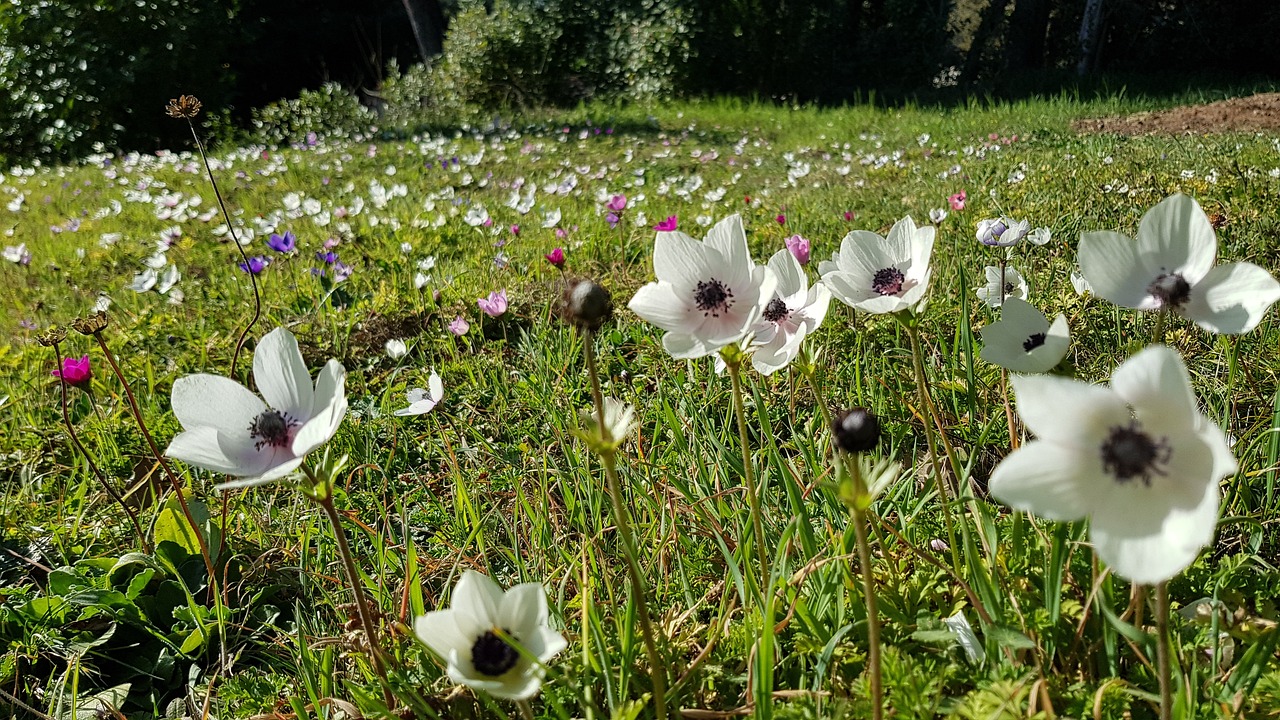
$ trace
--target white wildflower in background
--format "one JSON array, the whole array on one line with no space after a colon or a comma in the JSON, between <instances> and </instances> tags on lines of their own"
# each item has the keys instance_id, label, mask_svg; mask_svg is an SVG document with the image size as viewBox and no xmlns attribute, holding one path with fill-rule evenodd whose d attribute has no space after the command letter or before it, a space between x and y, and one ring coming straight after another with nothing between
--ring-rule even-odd
<instances>
[{"instance_id":1,"label":"white wildflower in background","mask_svg":"<svg viewBox=\"0 0 1280 720\"><path fill-rule=\"evenodd\" d=\"M1079 250L1080 269L1096 295L1120 306L1142 310L1167 310L1181 314L1209 332L1228 334L1246 333L1258 324L1271 304L1280 298L1280 284L1264 269L1247 261L1214 267L1218 243L1211 222L1194 199L1177 193L1156 205L1141 218L1136 241L1116 232L1091 232L1082 235Z\"/></svg>"},{"instance_id":2,"label":"white wildflower in background","mask_svg":"<svg viewBox=\"0 0 1280 720\"><path fill-rule=\"evenodd\" d=\"M852 231L843 239L840 249L831 260L820 263L819 270L823 282L837 299L857 309L872 313L890 313L915 308L922 300L931 276L930 261L936 229L928 226L918 228L909 216L896 222L886 238L869 231Z\"/></svg>"},{"instance_id":3,"label":"white wildflower in background","mask_svg":"<svg viewBox=\"0 0 1280 720\"><path fill-rule=\"evenodd\" d=\"M337 360L329 359L313 384L294 336L284 328L276 328L261 339L254 353L253 376L262 398L232 379L210 374L187 375L175 381L172 391L172 410L185 430L174 438L164 454L214 472L235 476L240 479L218 485L218 489L260 485L286 476L298 468L307 454L325 444L336 432L346 413L345 370Z\"/></svg>"},{"instance_id":4,"label":"white wildflower in background","mask_svg":"<svg viewBox=\"0 0 1280 720\"><path fill-rule=\"evenodd\" d=\"M535 582L519 584L503 592L495 582L479 572L467 569L454 589L450 609L433 611L415 619L414 628L416 636L445 662L450 680L504 699L525 700L538 693L545 672L543 664L567 647L566 639L548 626L548 611L544 586Z\"/></svg>"},{"instance_id":5,"label":"white wildflower in background","mask_svg":"<svg viewBox=\"0 0 1280 720\"><path fill-rule=\"evenodd\" d=\"M982 327L979 332L983 342L979 357L990 363L1019 373L1044 373L1057 366L1066 355L1070 344L1069 332L1065 316L1060 313L1051 324L1040 310L1020 299L1008 299L1001 311L1001 320Z\"/></svg>"},{"instance_id":6,"label":"white wildflower in background","mask_svg":"<svg viewBox=\"0 0 1280 720\"><path fill-rule=\"evenodd\" d=\"M619 444L627 438L637 426L634 406L611 397L606 397L602 399L605 407L604 422L608 435L607 439L615 444ZM589 429L596 430L599 423L598 411L594 408L582 411L582 417Z\"/></svg>"},{"instance_id":7,"label":"white wildflower in background","mask_svg":"<svg viewBox=\"0 0 1280 720\"><path fill-rule=\"evenodd\" d=\"M1020 417L1037 439L1014 451L997 466L990 479L991 495L1012 506L1059 522L1089 518L1091 540L1099 557L1121 576L1135 583L1154 584L1170 579L1191 564L1202 549L1212 541L1218 513L1219 481L1238 469L1222 430L1199 412L1186 369L1178 353L1165 346L1153 344L1115 369L1109 388L1053 376L1016 374L1012 379Z\"/></svg>"},{"instance_id":8,"label":"white wildflower in background","mask_svg":"<svg viewBox=\"0 0 1280 720\"><path fill-rule=\"evenodd\" d=\"M1092 286L1082 273L1077 270L1073 270L1070 275L1070 280L1074 289L1078 295L1084 296L1093 295L1094 293Z\"/></svg>"},{"instance_id":9,"label":"white wildflower in background","mask_svg":"<svg viewBox=\"0 0 1280 720\"><path fill-rule=\"evenodd\" d=\"M627 306L641 317L666 331L662 342L666 351L678 360L704 357L743 339L763 313L774 292L776 278L768 268L756 265L750 257L741 218L735 214L715 225L701 242L679 231L657 232L654 254L654 268L657 281L642 286Z\"/></svg>"},{"instance_id":10,"label":"white wildflower in background","mask_svg":"<svg viewBox=\"0 0 1280 720\"><path fill-rule=\"evenodd\" d=\"M1024 277L1012 266L1007 266L1002 270L997 266L986 266L985 270L986 284L976 290L977 297L989 307L998 308L1006 301L1011 298L1026 300L1029 292L1028 285Z\"/></svg>"},{"instance_id":11,"label":"white wildflower in background","mask_svg":"<svg viewBox=\"0 0 1280 720\"><path fill-rule=\"evenodd\" d=\"M385 348L388 357L393 360L397 360L404 357L408 351L408 347L404 340L394 338L386 341Z\"/></svg>"},{"instance_id":12,"label":"white wildflower in background","mask_svg":"<svg viewBox=\"0 0 1280 720\"><path fill-rule=\"evenodd\" d=\"M414 416L424 414L433 410L443 398L444 394L442 380L436 371L432 370L426 390L419 388L413 388L407 391L406 396L409 406L395 410L393 414L397 416Z\"/></svg>"},{"instance_id":13,"label":"white wildflower in background","mask_svg":"<svg viewBox=\"0 0 1280 720\"><path fill-rule=\"evenodd\" d=\"M1052 238L1052 233L1049 227L1037 227L1026 236L1026 239L1037 246L1043 246L1049 243Z\"/></svg>"},{"instance_id":14,"label":"white wildflower in background","mask_svg":"<svg viewBox=\"0 0 1280 720\"><path fill-rule=\"evenodd\" d=\"M1005 217L986 219L979 222L975 238L984 245L998 247L1011 247L1016 245L1026 237L1029 231L1029 222L1025 220L1018 221Z\"/></svg>"},{"instance_id":15,"label":"white wildflower in background","mask_svg":"<svg viewBox=\"0 0 1280 720\"><path fill-rule=\"evenodd\" d=\"M819 327L825 318L831 297L830 290L821 282L810 287L806 273L790 249L783 249L774 254L767 264L778 281L772 298L766 305L761 317L751 329L751 340L749 348L753 367L763 375L768 375L787 366L798 354L805 338Z\"/></svg>"}]
</instances>

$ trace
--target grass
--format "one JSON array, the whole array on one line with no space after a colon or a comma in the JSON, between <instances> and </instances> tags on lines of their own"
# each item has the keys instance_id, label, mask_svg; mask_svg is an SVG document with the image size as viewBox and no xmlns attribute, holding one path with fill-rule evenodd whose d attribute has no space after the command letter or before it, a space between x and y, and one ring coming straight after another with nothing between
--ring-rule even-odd
<instances>
[{"instance_id":1,"label":"grass","mask_svg":"<svg viewBox=\"0 0 1280 720\"><path fill-rule=\"evenodd\" d=\"M836 494L817 396L798 370L744 375L750 460L762 489L764 545L779 592L766 614L746 538L752 534L729 382L706 361L674 362L662 350L659 334L623 306L651 275L652 224L677 213L684 231L701 236L698 221L741 212L758 262L798 232L826 259L849 229L882 231L906 213L921 221L963 189L969 205L941 222L923 334L930 389L977 496L959 517L968 540L959 573L932 543L946 536L918 412L908 339L897 324L834 304L816 342L818 387L830 407L871 407L885 428L879 454L903 464L903 475L872 504L873 573L879 588L887 704L898 717L1156 717L1152 612L1130 612L1127 582L1097 578L1083 523L1041 522L982 496L988 474L1009 449L999 370L977 359L977 328L995 319L971 292L994 257L972 239L977 220L1003 212L1053 230L1049 246L1019 248L1012 261L1027 277L1036 306L1068 315L1076 375L1099 382L1148 339L1150 321L1074 293L1068 280L1080 232L1111 228L1132 235L1143 212L1174 191L1188 193L1220 218L1220 257L1280 268L1277 139L1250 135L1145 138L1075 135L1071 119L1150 108L1148 100L1059 98L951 109L786 109L723 101L644 109L588 106L564 115L414 139L326 138L313 147L220 149L214 169L233 216L258 232L247 252L274 259L260 277L264 316L251 338L282 324L297 334L311 370L333 356L348 368L349 415L330 448L353 458L335 497L381 626L397 698L419 717L502 717L516 706L456 688L409 630L413 617L442 606L464 568L478 568L505 586L530 580L545 584L554 624L568 639L532 709L539 717L629 717L650 715L648 667L600 464L578 434L592 397L577 333L552 317L562 278L541 256L563 244L570 274L597 278L613 292L618 317L595 338L604 393L636 405L640 427L618 461L675 705L719 718L773 693L755 712L783 717L868 717L866 620L849 512ZM8 170L0 189L5 244L27 243L31 265L1 262L0 427L0 701L12 714L68 718L106 699L127 717L333 717L350 703L371 717L384 712L324 514L286 485L215 494L216 476L184 465L194 510L225 523L218 561L226 602L211 599L204 564L98 350L74 332L62 352L93 359L91 391L73 391L70 414L95 461L138 510L158 549L142 555L127 518L101 490L62 428L51 352L32 342L36 330L88 313L103 292L110 297L108 339L161 446L180 429L168 408L171 382L189 372L227 373L238 332L252 312L252 292L218 214L196 156L99 156L73 166ZM1280 706L1274 568L1280 416L1275 312L1249 335L1221 339L1176 322L1167 339L1186 357L1203 410L1231 434L1241 471L1225 482L1218 541L1170 585L1184 717L1265 717ZM165 258L180 269L183 298L126 289L171 225L182 233ZM444 377L445 401L424 417L394 417L408 387L425 387L431 367ZM986 659L972 662L942 621L960 611L975 629ZM286 257L268 249L258 219L298 235L298 252ZM524 216L504 205L517 178L539 189L536 209ZM609 228L596 195L623 191L631 200L621 225ZM474 301L504 287L512 301L507 315L483 317ZM315 255L328 238L352 275L340 283ZM761 662L756 637L771 612L774 662ZM331 222L321 228L289 194L319 201ZM408 341L409 355L392 361L382 349L392 337ZM406 189L377 208L370 183ZM542 212L559 209L564 238L541 226ZM488 209L492 229L464 222L476 204ZM191 217L162 220L166 194ZM428 255L436 262L422 291L413 278ZM1223 612L1181 615L1207 597ZM460 338L445 327L459 315L471 324Z\"/></svg>"}]
</instances>

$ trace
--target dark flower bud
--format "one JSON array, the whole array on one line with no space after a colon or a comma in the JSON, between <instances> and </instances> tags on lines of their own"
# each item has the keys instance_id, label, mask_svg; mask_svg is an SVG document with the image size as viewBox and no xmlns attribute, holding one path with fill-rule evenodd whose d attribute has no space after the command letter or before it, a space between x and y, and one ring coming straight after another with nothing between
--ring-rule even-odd
<instances>
[{"instance_id":1,"label":"dark flower bud","mask_svg":"<svg viewBox=\"0 0 1280 720\"><path fill-rule=\"evenodd\" d=\"M849 453L855 453L869 451L877 445L880 435L879 422L875 415L865 408L855 408L837 413L832 430L836 444L842 450Z\"/></svg>"},{"instance_id":2,"label":"dark flower bud","mask_svg":"<svg viewBox=\"0 0 1280 720\"><path fill-rule=\"evenodd\" d=\"M52 326L35 336L39 344L46 347L56 346L66 339L68 333L66 329L58 326Z\"/></svg>"},{"instance_id":3,"label":"dark flower bud","mask_svg":"<svg viewBox=\"0 0 1280 720\"><path fill-rule=\"evenodd\" d=\"M581 329L588 330L597 330L612 316L612 302L610 293L604 288L591 280L580 279L575 281L570 281L563 294L560 303L560 313L565 320Z\"/></svg>"},{"instance_id":4,"label":"dark flower bud","mask_svg":"<svg viewBox=\"0 0 1280 720\"><path fill-rule=\"evenodd\" d=\"M72 327L78 332L84 335L95 335L105 329L109 323L105 312L101 311L96 312L83 318L78 317L72 323Z\"/></svg>"}]
</instances>

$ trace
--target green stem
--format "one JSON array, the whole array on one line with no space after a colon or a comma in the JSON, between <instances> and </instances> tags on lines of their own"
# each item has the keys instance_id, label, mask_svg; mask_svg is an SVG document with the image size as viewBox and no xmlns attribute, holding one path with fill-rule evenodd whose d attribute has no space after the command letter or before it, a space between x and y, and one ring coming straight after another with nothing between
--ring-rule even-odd
<instances>
[{"instance_id":1,"label":"green stem","mask_svg":"<svg viewBox=\"0 0 1280 720\"><path fill-rule=\"evenodd\" d=\"M330 521L348 582L353 594L359 618L369 644L371 663L380 680L383 690L384 700L389 710L395 710L396 703L388 682L386 669L383 659L376 626L369 608L361 585L360 578L341 524L341 518L333 503L331 494L327 493L322 496L313 498L321 507ZM303 470L310 475L310 469Z\"/></svg>"},{"instance_id":2,"label":"green stem","mask_svg":"<svg viewBox=\"0 0 1280 720\"><path fill-rule=\"evenodd\" d=\"M771 576L769 557L764 545L764 536L759 491L755 481L747 429L740 371L740 362L735 358L733 362L726 362L732 385L734 410L736 415L742 451L745 484L753 523L754 545L760 567L761 581L760 590L763 598L770 592Z\"/></svg>"},{"instance_id":3,"label":"green stem","mask_svg":"<svg viewBox=\"0 0 1280 720\"><path fill-rule=\"evenodd\" d=\"M533 713L531 705L528 700L521 700L516 701L522 720L534 720L535 717Z\"/></svg>"},{"instance_id":4,"label":"green stem","mask_svg":"<svg viewBox=\"0 0 1280 720\"><path fill-rule=\"evenodd\" d=\"M854 501L851 505L852 516L863 583L868 625L868 670L873 720L880 720L883 716L883 698L880 641L880 626L867 530L868 520L861 503L871 499L856 458L851 458L846 454L837 450L838 471L840 467L852 478L854 487Z\"/></svg>"},{"instance_id":5,"label":"green stem","mask_svg":"<svg viewBox=\"0 0 1280 720\"><path fill-rule=\"evenodd\" d=\"M1161 704L1160 709L1160 720L1171 720L1172 716L1173 699L1169 639L1169 627L1170 605L1167 583L1161 582L1155 586L1157 613L1157 658Z\"/></svg>"},{"instance_id":6,"label":"green stem","mask_svg":"<svg viewBox=\"0 0 1280 720\"><path fill-rule=\"evenodd\" d=\"M1157 311L1154 329L1152 335L1152 342L1156 344L1163 344L1164 331L1167 312L1162 309Z\"/></svg>"},{"instance_id":7,"label":"green stem","mask_svg":"<svg viewBox=\"0 0 1280 720\"><path fill-rule=\"evenodd\" d=\"M943 507L943 515L954 568L958 570L962 567L956 541L950 494L939 465L940 461L936 442L933 435L932 408L923 362L923 351L917 328L909 324L904 323L911 344L913 367L927 446L930 454L932 472ZM953 466L953 471L959 476L957 469Z\"/></svg>"},{"instance_id":8,"label":"green stem","mask_svg":"<svg viewBox=\"0 0 1280 720\"><path fill-rule=\"evenodd\" d=\"M621 540L635 600L637 615L649 665L649 672L653 689L655 714L658 720L666 720L668 716L666 704L666 670L658 652L655 633L648 609L646 588L637 557L637 551L633 533L623 501L616 466L616 454L613 443L621 438L611 438L611 432L605 422L605 406L598 376L594 350L594 333L589 330L583 332L584 353L594 401L596 406L600 432L608 448L600 453L605 472L614 518Z\"/></svg>"}]
</instances>

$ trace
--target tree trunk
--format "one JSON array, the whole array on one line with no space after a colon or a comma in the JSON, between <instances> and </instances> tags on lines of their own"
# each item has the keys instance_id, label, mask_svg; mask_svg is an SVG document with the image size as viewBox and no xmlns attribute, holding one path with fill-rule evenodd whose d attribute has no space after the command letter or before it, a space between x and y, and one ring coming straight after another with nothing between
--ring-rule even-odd
<instances>
[{"instance_id":1,"label":"tree trunk","mask_svg":"<svg viewBox=\"0 0 1280 720\"><path fill-rule=\"evenodd\" d=\"M1087 0L1082 19L1079 35L1079 50L1080 56L1077 66L1077 73L1080 77L1088 74L1094 69L1100 37L1103 0Z\"/></svg>"},{"instance_id":2,"label":"tree trunk","mask_svg":"<svg viewBox=\"0 0 1280 720\"><path fill-rule=\"evenodd\" d=\"M444 15L438 0L402 0L416 41L421 55L424 62L441 53L444 33Z\"/></svg>"}]
</instances>

